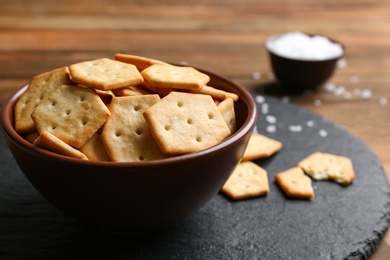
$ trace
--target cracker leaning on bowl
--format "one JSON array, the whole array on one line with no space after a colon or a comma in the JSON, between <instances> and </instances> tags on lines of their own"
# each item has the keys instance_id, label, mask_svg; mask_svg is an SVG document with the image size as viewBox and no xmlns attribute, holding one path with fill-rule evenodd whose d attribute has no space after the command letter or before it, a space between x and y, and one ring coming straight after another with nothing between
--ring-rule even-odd
<instances>
[{"instance_id":1,"label":"cracker leaning on bowl","mask_svg":"<svg viewBox=\"0 0 390 260\"><path fill-rule=\"evenodd\" d=\"M206 85L210 80L209 76L191 67L183 67L171 65L164 62L134 55L116 54L114 60L106 58L80 62L36 76L32 80L26 92L19 100L15 109L15 127L19 134L26 136L31 143L35 142L42 148L65 155L86 160L124 162L161 159L206 149L221 142L236 131L234 105L238 98L236 94L216 89ZM217 105L222 103L223 107L218 108Z\"/></svg>"}]
</instances>

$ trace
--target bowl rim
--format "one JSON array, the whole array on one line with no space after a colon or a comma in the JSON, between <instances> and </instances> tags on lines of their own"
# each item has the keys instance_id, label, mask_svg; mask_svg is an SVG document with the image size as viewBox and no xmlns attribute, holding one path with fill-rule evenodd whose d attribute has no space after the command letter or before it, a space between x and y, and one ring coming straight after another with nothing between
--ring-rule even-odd
<instances>
[{"instance_id":1,"label":"bowl rim","mask_svg":"<svg viewBox=\"0 0 390 260\"><path fill-rule=\"evenodd\" d=\"M345 56L346 51L346 47L343 43L339 41L329 37L323 34L300 32L307 35L311 37L317 36L321 36L326 38L333 43L337 43L341 46L343 51L341 55L335 57L324 59L317 60L303 59L296 59L283 56L280 55L271 50L268 46L267 43L276 39L290 32L286 32L273 35L270 36L265 40L263 45L267 52L281 59L285 59L285 60L302 62L311 63L318 63L338 60Z\"/></svg>"},{"instance_id":2,"label":"bowl rim","mask_svg":"<svg viewBox=\"0 0 390 260\"><path fill-rule=\"evenodd\" d=\"M26 140L16 132L13 126L13 119L10 123L8 119L9 112L13 114L14 107L17 101L27 88L28 87L28 83L21 87L7 98L3 104L1 110L1 120L0 124L3 134L6 136L16 145L27 152L35 156L49 160L57 160L72 163L78 165L106 167L108 168L127 167L138 168L168 166L180 162L184 162L193 160L197 158L206 156L224 149L237 142L253 129L257 119L257 110L255 102L249 91L242 86L222 75L203 69L192 66L196 69L230 85L232 85L241 99L247 100L246 102L242 102L247 108L248 114L240 128L233 134L218 144L198 152L176 156L168 158L135 162L112 162L83 160L59 154L43 149L32 144Z\"/></svg>"}]
</instances>

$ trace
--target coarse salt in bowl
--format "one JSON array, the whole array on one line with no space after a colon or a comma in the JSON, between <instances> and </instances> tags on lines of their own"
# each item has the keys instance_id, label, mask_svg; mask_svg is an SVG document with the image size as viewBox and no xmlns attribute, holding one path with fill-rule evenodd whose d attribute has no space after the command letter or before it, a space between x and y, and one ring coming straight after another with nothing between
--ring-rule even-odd
<instances>
[{"instance_id":1,"label":"coarse salt in bowl","mask_svg":"<svg viewBox=\"0 0 390 260\"><path fill-rule=\"evenodd\" d=\"M343 45L324 36L318 35L311 35L300 32L289 32L287 33L270 37L265 43L265 47L269 54L273 71L277 79L286 85L291 86L297 89L314 89L329 79L333 73L338 59L344 55L345 49Z\"/></svg>"}]
</instances>

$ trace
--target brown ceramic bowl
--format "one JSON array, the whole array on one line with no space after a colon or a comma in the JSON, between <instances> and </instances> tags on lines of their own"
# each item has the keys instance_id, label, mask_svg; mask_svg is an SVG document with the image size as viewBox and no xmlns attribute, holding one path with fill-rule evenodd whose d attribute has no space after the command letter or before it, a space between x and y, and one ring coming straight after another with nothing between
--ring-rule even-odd
<instances>
[{"instance_id":1,"label":"brown ceramic bowl","mask_svg":"<svg viewBox=\"0 0 390 260\"><path fill-rule=\"evenodd\" d=\"M330 79L334 72L338 61L345 53L345 48L342 44L343 54L334 58L319 60L312 60L294 59L278 55L269 48L267 46L267 42L276 39L283 35L276 35L268 38L265 44L265 48L268 52L271 65L275 77L285 86L294 90L298 90L315 89L323 84ZM340 43L330 39L331 42ZM308 36L314 36L313 34Z\"/></svg>"},{"instance_id":2,"label":"brown ceramic bowl","mask_svg":"<svg viewBox=\"0 0 390 260\"><path fill-rule=\"evenodd\" d=\"M238 131L221 143L208 149L195 153L167 159L129 163L99 162L86 161L63 156L35 147L16 133L13 127L13 109L16 102L26 89L26 85L11 96L3 105L1 116L1 127L10 150L23 173L44 198L67 215L83 222L111 232L128 233L135 233L150 232L166 226L194 212L200 208L216 195L233 170L240 161L256 122L257 111L252 96L241 86L224 77L214 73L199 69L210 76L212 86L237 93L240 99L236 104L236 111Z\"/></svg>"}]
</instances>

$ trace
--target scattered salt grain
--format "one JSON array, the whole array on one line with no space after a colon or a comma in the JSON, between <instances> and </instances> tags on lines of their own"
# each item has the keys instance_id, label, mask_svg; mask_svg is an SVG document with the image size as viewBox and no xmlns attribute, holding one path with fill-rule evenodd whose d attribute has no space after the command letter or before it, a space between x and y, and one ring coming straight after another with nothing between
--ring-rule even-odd
<instances>
[{"instance_id":1,"label":"scattered salt grain","mask_svg":"<svg viewBox=\"0 0 390 260\"><path fill-rule=\"evenodd\" d=\"M346 90L344 86L340 86L336 88L333 93L335 96L340 96L344 94Z\"/></svg>"},{"instance_id":2,"label":"scattered salt grain","mask_svg":"<svg viewBox=\"0 0 390 260\"><path fill-rule=\"evenodd\" d=\"M275 124L277 120L275 116L269 115L266 116L266 121L271 124Z\"/></svg>"},{"instance_id":3,"label":"scattered salt grain","mask_svg":"<svg viewBox=\"0 0 390 260\"><path fill-rule=\"evenodd\" d=\"M317 100L313 100L315 101L313 102L315 106L321 106L322 105L322 101L318 99L315 99Z\"/></svg>"},{"instance_id":4,"label":"scattered salt grain","mask_svg":"<svg viewBox=\"0 0 390 260\"><path fill-rule=\"evenodd\" d=\"M378 101L380 105L387 105L388 103L388 99L385 97L381 97L381 99L380 97Z\"/></svg>"},{"instance_id":5,"label":"scattered salt grain","mask_svg":"<svg viewBox=\"0 0 390 260\"><path fill-rule=\"evenodd\" d=\"M347 63L346 59L339 59L336 64L336 67L340 69L345 68L347 67Z\"/></svg>"},{"instance_id":6,"label":"scattered salt grain","mask_svg":"<svg viewBox=\"0 0 390 260\"><path fill-rule=\"evenodd\" d=\"M372 91L368 89L363 89L361 92L360 97L363 99L370 99L372 96Z\"/></svg>"},{"instance_id":7,"label":"scattered salt grain","mask_svg":"<svg viewBox=\"0 0 390 260\"><path fill-rule=\"evenodd\" d=\"M313 127L314 125L314 121L310 120L306 122L306 125L309 127Z\"/></svg>"},{"instance_id":8,"label":"scattered salt grain","mask_svg":"<svg viewBox=\"0 0 390 260\"><path fill-rule=\"evenodd\" d=\"M337 86L333 83L327 82L329 83L326 83L324 87L325 91L329 93L333 93L335 91L336 87Z\"/></svg>"},{"instance_id":9,"label":"scattered salt grain","mask_svg":"<svg viewBox=\"0 0 390 260\"><path fill-rule=\"evenodd\" d=\"M289 103L290 101L290 97L289 96L285 96L281 98L281 99L283 103Z\"/></svg>"},{"instance_id":10,"label":"scattered salt grain","mask_svg":"<svg viewBox=\"0 0 390 260\"><path fill-rule=\"evenodd\" d=\"M262 114L268 114L269 110L269 105L267 103L263 103L261 107L261 110Z\"/></svg>"},{"instance_id":11,"label":"scattered salt grain","mask_svg":"<svg viewBox=\"0 0 390 260\"><path fill-rule=\"evenodd\" d=\"M259 95L258 94L255 98L255 101L259 104L260 104L264 103L265 99L263 96Z\"/></svg>"},{"instance_id":12,"label":"scattered salt grain","mask_svg":"<svg viewBox=\"0 0 390 260\"><path fill-rule=\"evenodd\" d=\"M290 131L293 132L301 132L303 128L302 127L301 125L290 125L289 128Z\"/></svg>"},{"instance_id":13,"label":"scattered salt grain","mask_svg":"<svg viewBox=\"0 0 390 260\"><path fill-rule=\"evenodd\" d=\"M341 44L335 43L331 41L326 37L317 35L315 36L310 36L301 32L290 32L271 39L266 42L266 47L272 52L283 57L296 59L301 60L323 60L340 57L343 53L343 49Z\"/></svg>"},{"instance_id":14,"label":"scattered salt grain","mask_svg":"<svg viewBox=\"0 0 390 260\"><path fill-rule=\"evenodd\" d=\"M358 83L359 79L357 76L351 76L350 81L350 82L355 84Z\"/></svg>"},{"instance_id":15,"label":"scattered salt grain","mask_svg":"<svg viewBox=\"0 0 390 260\"><path fill-rule=\"evenodd\" d=\"M255 80L259 80L261 77L261 73L259 72L253 72L252 75L252 79Z\"/></svg>"},{"instance_id":16,"label":"scattered salt grain","mask_svg":"<svg viewBox=\"0 0 390 260\"><path fill-rule=\"evenodd\" d=\"M326 130L322 129L320 131L319 129L319 134L321 137L325 137L328 136L328 132Z\"/></svg>"},{"instance_id":17,"label":"scattered salt grain","mask_svg":"<svg viewBox=\"0 0 390 260\"><path fill-rule=\"evenodd\" d=\"M350 92L345 92L343 95L344 99L351 99L352 95Z\"/></svg>"},{"instance_id":18,"label":"scattered salt grain","mask_svg":"<svg viewBox=\"0 0 390 260\"><path fill-rule=\"evenodd\" d=\"M275 133L276 131L276 126L274 125L269 125L266 127L266 131L269 133Z\"/></svg>"}]
</instances>

